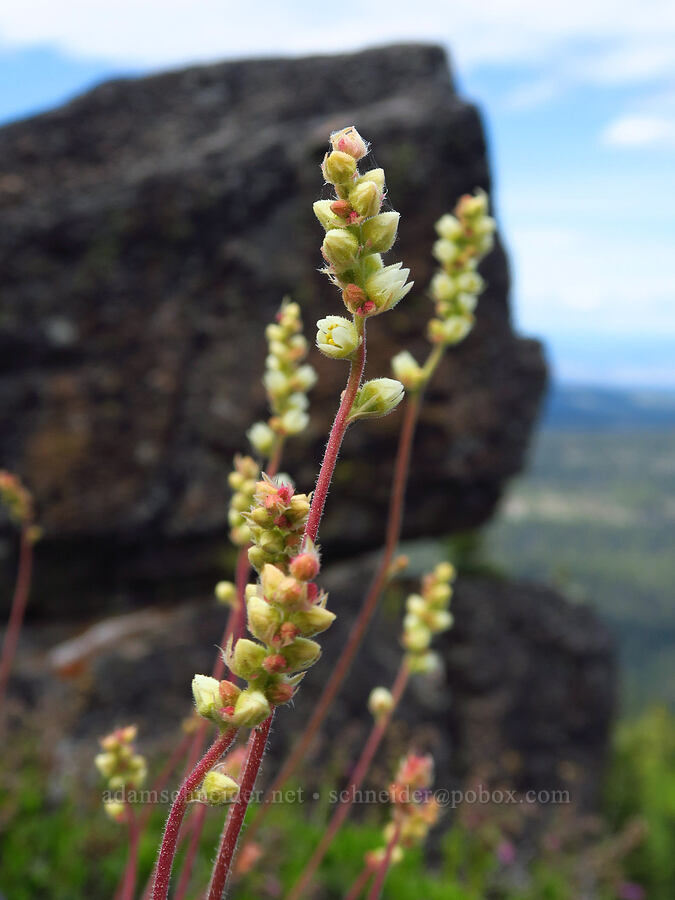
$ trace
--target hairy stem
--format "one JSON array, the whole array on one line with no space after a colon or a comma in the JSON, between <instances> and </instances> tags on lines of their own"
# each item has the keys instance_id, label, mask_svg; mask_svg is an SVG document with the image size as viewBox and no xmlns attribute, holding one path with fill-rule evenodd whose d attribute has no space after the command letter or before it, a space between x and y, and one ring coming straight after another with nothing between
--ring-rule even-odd
<instances>
[{"instance_id":1,"label":"hairy stem","mask_svg":"<svg viewBox=\"0 0 675 900\"><path fill-rule=\"evenodd\" d=\"M243 767L237 799L230 809L223 832L217 859L213 871L207 900L220 900L223 896L242 825L262 762L270 729L275 711L260 725L253 729L249 737L247 757Z\"/></svg>"},{"instance_id":2,"label":"hairy stem","mask_svg":"<svg viewBox=\"0 0 675 900\"><path fill-rule=\"evenodd\" d=\"M33 541L30 534L29 526L24 526L21 533L18 569L16 584L11 607L10 615L0 655L0 708L2 706L27 604L30 589L33 553Z\"/></svg>"},{"instance_id":3,"label":"hairy stem","mask_svg":"<svg viewBox=\"0 0 675 900\"><path fill-rule=\"evenodd\" d=\"M219 735L183 782L173 803L167 821L156 865L152 893L152 900L167 900L171 874L180 829L190 795L201 783L206 775L231 744L236 736L236 729L232 728Z\"/></svg>"},{"instance_id":4,"label":"hairy stem","mask_svg":"<svg viewBox=\"0 0 675 900\"><path fill-rule=\"evenodd\" d=\"M375 877L368 896L368 900L379 900L389 868L390 868L393 853L400 839L402 823L400 819L396 824L394 831L387 845L384 857L376 871Z\"/></svg>"},{"instance_id":5,"label":"hairy stem","mask_svg":"<svg viewBox=\"0 0 675 900\"><path fill-rule=\"evenodd\" d=\"M375 722L345 791L346 795L335 810L326 830L314 853L302 872L300 877L287 896L286 900L297 900L305 896L317 870L334 839L350 812L353 801L363 782L374 757L386 732L393 713L403 694L409 678L409 668L404 660L398 670L391 692L393 701L391 710Z\"/></svg>"},{"instance_id":6,"label":"hairy stem","mask_svg":"<svg viewBox=\"0 0 675 900\"><path fill-rule=\"evenodd\" d=\"M319 526L333 474L343 439L349 423L349 417L365 369L366 352L365 319L357 318L357 324L363 337L355 358L351 363L348 381L332 426L314 491L304 535L304 542L310 541L316 542Z\"/></svg>"}]
</instances>

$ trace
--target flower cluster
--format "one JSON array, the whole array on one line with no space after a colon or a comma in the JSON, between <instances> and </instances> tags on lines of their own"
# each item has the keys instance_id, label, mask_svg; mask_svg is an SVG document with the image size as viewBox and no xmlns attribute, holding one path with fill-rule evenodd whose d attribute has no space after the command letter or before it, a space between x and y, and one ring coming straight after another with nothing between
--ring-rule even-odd
<instances>
[{"instance_id":1,"label":"flower cluster","mask_svg":"<svg viewBox=\"0 0 675 900\"><path fill-rule=\"evenodd\" d=\"M327 595L313 583L320 569L319 554L311 545L301 549L301 542L309 507L309 498L303 494L295 494L291 485L274 481L264 476L256 486L254 507L247 515L253 544L249 551L249 560L259 574L259 582L246 586L247 627L254 640L242 638L226 647L225 660L231 673L249 683L243 690L231 682L197 675L192 684L198 713L224 727L254 727L269 715L272 707L289 702L304 674L320 657L321 647L311 638L329 628L336 616L326 608Z\"/></svg>"},{"instance_id":2,"label":"flower cluster","mask_svg":"<svg viewBox=\"0 0 675 900\"><path fill-rule=\"evenodd\" d=\"M423 843L430 829L437 821L439 812L438 804L429 789L433 780L433 759L428 755L409 754L402 760L395 778L389 789L390 799L393 805L392 821L385 827L384 834L385 846L398 831L398 840L393 852L391 861L395 863L400 862L403 857L404 849L409 849ZM382 861L386 852L386 846L366 854L366 863L371 868L376 868Z\"/></svg>"},{"instance_id":3,"label":"flower cluster","mask_svg":"<svg viewBox=\"0 0 675 900\"><path fill-rule=\"evenodd\" d=\"M252 508L244 515L249 528L252 545L248 552L249 562L260 575L266 563L276 565L285 571L291 557L298 552L310 506L310 499L307 494L296 493L292 485L279 479L272 480L263 473L262 479L255 484Z\"/></svg>"},{"instance_id":4,"label":"flower cluster","mask_svg":"<svg viewBox=\"0 0 675 900\"><path fill-rule=\"evenodd\" d=\"M432 573L426 575L422 580L421 593L409 595L406 602L406 613L403 624L402 642L407 651L406 660L411 671L420 673L431 672L438 668L439 662L436 654L429 650L433 636L451 627L454 619L449 609L452 592L451 584L455 577L455 569L449 562L438 563Z\"/></svg>"},{"instance_id":5,"label":"flower cluster","mask_svg":"<svg viewBox=\"0 0 675 900\"><path fill-rule=\"evenodd\" d=\"M488 197L484 191L479 190L473 195L468 194L461 197L457 204L453 215L447 213L435 224L439 237L433 247L433 253L443 268L433 276L430 287L436 310L436 317L429 322L428 331L429 338L433 343L454 344L462 340L472 328L478 297L484 288L483 280L477 271L478 264L493 247L495 226L495 220L488 215Z\"/></svg>"},{"instance_id":6,"label":"flower cluster","mask_svg":"<svg viewBox=\"0 0 675 900\"><path fill-rule=\"evenodd\" d=\"M322 166L324 177L335 189L336 198L317 201L314 205L314 212L326 232L322 247L322 253L327 264L325 272L333 283L341 290L344 303L350 313L361 318L376 315L394 307L412 289L412 283L407 283L409 272L400 263L384 266L381 254L390 250L396 238L400 215L393 211L381 212L385 191L385 178L383 169L376 168L360 174L356 163L368 153L368 146L353 126L331 134L331 151L326 154ZM334 344L323 339L321 324L318 341L319 348L328 355L349 357L358 345L359 332L349 328L348 320L342 319L351 337L342 352L336 352ZM335 325L338 316L321 322Z\"/></svg>"},{"instance_id":7,"label":"flower cluster","mask_svg":"<svg viewBox=\"0 0 675 900\"><path fill-rule=\"evenodd\" d=\"M137 733L137 727L132 725L114 731L100 740L102 751L94 759L96 767L107 782L108 788L112 791L124 791L128 788L138 788L142 786L147 774L146 759L141 755L136 753L134 743ZM104 807L107 814L116 821L124 821L124 803L111 799L104 802Z\"/></svg>"},{"instance_id":8,"label":"flower cluster","mask_svg":"<svg viewBox=\"0 0 675 900\"><path fill-rule=\"evenodd\" d=\"M230 501L228 516L228 520L230 527L230 539L235 546L243 547L250 543L250 531L244 514L248 512L253 504L256 484L260 476L260 468L252 457L236 454L234 461L234 470L230 473L228 481L234 492Z\"/></svg>"},{"instance_id":9,"label":"flower cluster","mask_svg":"<svg viewBox=\"0 0 675 900\"><path fill-rule=\"evenodd\" d=\"M247 432L249 440L255 451L264 457L271 457L284 437L298 434L307 427L309 420L306 410L308 405L307 393L316 382L316 372L311 365L304 363L308 350L307 342L302 333L302 322L299 304L285 298L274 322L266 327L268 354L266 361L266 371L263 379L272 415L267 422L257 422Z\"/></svg>"}]
</instances>

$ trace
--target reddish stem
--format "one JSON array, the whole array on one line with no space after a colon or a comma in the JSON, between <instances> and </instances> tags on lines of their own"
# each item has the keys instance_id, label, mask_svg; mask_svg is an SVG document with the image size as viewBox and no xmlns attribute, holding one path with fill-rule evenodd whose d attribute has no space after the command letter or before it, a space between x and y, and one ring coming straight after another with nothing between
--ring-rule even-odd
<instances>
[{"instance_id":1,"label":"reddish stem","mask_svg":"<svg viewBox=\"0 0 675 900\"><path fill-rule=\"evenodd\" d=\"M356 900L360 896L372 874L372 868L366 864L357 878L356 878L344 899L345 900Z\"/></svg>"},{"instance_id":2,"label":"reddish stem","mask_svg":"<svg viewBox=\"0 0 675 900\"><path fill-rule=\"evenodd\" d=\"M239 835L261 765L275 711L260 725L252 730L248 744L248 754L242 772L238 797L229 812L224 829L217 859L213 871L207 900L221 900L223 895Z\"/></svg>"},{"instance_id":3,"label":"reddish stem","mask_svg":"<svg viewBox=\"0 0 675 900\"><path fill-rule=\"evenodd\" d=\"M366 353L365 320L361 320L363 329L362 340L355 359L351 363L348 381L332 426L314 491L304 535L304 542L310 541L316 542L319 527L331 481L343 439L349 423L349 416L358 391L365 367Z\"/></svg>"},{"instance_id":4,"label":"reddish stem","mask_svg":"<svg viewBox=\"0 0 675 900\"><path fill-rule=\"evenodd\" d=\"M135 815L131 806L127 800L126 805L126 813L128 826L129 844L129 853L119 896L119 900L133 900L136 886L138 859L138 854L140 838L140 830L139 823Z\"/></svg>"},{"instance_id":5,"label":"reddish stem","mask_svg":"<svg viewBox=\"0 0 675 900\"><path fill-rule=\"evenodd\" d=\"M376 870L376 874L368 896L368 900L379 900L389 868L390 868L393 853L400 839L402 824L400 819L396 824L394 831L387 845L385 855L382 861Z\"/></svg>"},{"instance_id":6,"label":"reddish stem","mask_svg":"<svg viewBox=\"0 0 675 900\"><path fill-rule=\"evenodd\" d=\"M33 541L30 535L30 525L22 527L21 535L18 567L16 584L12 602L10 614L0 656L0 707L2 706L26 608L29 595L32 569L33 547Z\"/></svg>"},{"instance_id":7,"label":"reddish stem","mask_svg":"<svg viewBox=\"0 0 675 900\"><path fill-rule=\"evenodd\" d=\"M393 701L391 710L375 722L345 791L346 795L337 807L321 840L314 853L302 872L300 877L285 900L297 900L305 896L317 870L334 839L350 812L356 794L359 790L388 727L392 714L399 702L407 684L410 672L404 660L400 666L391 690Z\"/></svg>"},{"instance_id":8,"label":"reddish stem","mask_svg":"<svg viewBox=\"0 0 675 900\"><path fill-rule=\"evenodd\" d=\"M407 402L399 438L386 531L385 547L376 573L356 619L353 624L346 643L300 738L295 745L269 789L248 830L247 838L251 840L259 828L265 812L276 792L280 791L304 759L315 736L321 727L351 667L375 610L381 593L388 580L391 564L399 542L405 495L413 441L420 405L420 394L415 394Z\"/></svg>"},{"instance_id":9,"label":"reddish stem","mask_svg":"<svg viewBox=\"0 0 675 900\"><path fill-rule=\"evenodd\" d=\"M236 736L236 729L232 728L219 735L182 784L173 803L168 817L156 866L151 900L167 900L171 874L180 829L190 795L201 783L206 775L231 744Z\"/></svg>"},{"instance_id":10,"label":"reddish stem","mask_svg":"<svg viewBox=\"0 0 675 900\"><path fill-rule=\"evenodd\" d=\"M191 823L192 827L189 843L187 848L183 865L175 893L174 900L182 900L188 890L192 873L206 816L207 808L206 803L198 807L193 814Z\"/></svg>"}]
</instances>

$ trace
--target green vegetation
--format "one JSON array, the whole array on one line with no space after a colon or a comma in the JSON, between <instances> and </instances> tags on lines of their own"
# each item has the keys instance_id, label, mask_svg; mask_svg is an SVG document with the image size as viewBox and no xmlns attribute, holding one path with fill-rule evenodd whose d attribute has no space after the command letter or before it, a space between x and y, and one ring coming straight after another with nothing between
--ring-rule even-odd
<instances>
[{"instance_id":1,"label":"green vegetation","mask_svg":"<svg viewBox=\"0 0 675 900\"><path fill-rule=\"evenodd\" d=\"M601 431L579 431L566 424L565 429L546 427L539 435L533 450L529 471L512 486L494 523L487 530L483 552L494 565L514 575L552 582L575 600L592 602L617 636L625 709L635 712L650 700L662 700L675 709L675 629L673 529L675 521L675 430L654 429Z\"/></svg>"},{"instance_id":2,"label":"green vegetation","mask_svg":"<svg viewBox=\"0 0 675 900\"><path fill-rule=\"evenodd\" d=\"M605 792L603 823L589 826L582 819L549 819L533 840L531 825L514 818L513 809L464 807L443 816L430 852L410 851L388 878L386 900L529 900L577 900L590 884L594 900L615 900L643 893L650 900L670 900L675 894L675 862L671 851L675 841L675 718L663 708L649 711L636 721L622 725L617 735ZM62 783L57 791L44 763L35 756L35 742L23 742L22 755L32 761L19 772L7 757L0 772L0 859L0 891L15 900L110 900L125 861L125 831L103 814L97 790L76 790L76 782ZM237 885L236 900L259 900L280 896L293 883L324 830L329 810L325 805L274 805L261 838L268 852ZM381 825L387 810L377 806L367 808L363 822L346 826L333 844L321 870L322 898L339 900L360 870L364 852L381 845ZM209 810L194 885L205 884L222 822L222 811ZM140 865L141 884L150 875L166 810L159 805L142 844Z\"/></svg>"}]
</instances>

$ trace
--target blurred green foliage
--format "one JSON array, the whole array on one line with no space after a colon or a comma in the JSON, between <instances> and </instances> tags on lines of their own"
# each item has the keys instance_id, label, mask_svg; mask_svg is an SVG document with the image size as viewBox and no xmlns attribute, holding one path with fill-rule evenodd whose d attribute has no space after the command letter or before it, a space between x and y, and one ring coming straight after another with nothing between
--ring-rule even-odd
<instances>
[{"instance_id":1,"label":"blurred green foliage","mask_svg":"<svg viewBox=\"0 0 675 900\"><path fill-rule=\"evenodd\" d=\"M387 900L568 900L580 900L582 883L590 887L592 900L622 900L624 890L642 885L646 900L673 900L675 887L675 718L664 709L654 709L618 728L604 796L603 822L590 839L573 823L549 823L539 842L515 849L498 810L481 814L480 822L471 824L472 811L445 816L428 852L411 851L391 873L386 887ZM14 900L110 900L127 857L124 828L105 818L96 788L83 791L75 779L56 785L36 749L36 741L16 743L0 768L0 892ZM262 835L266 856L237 884L236 900L261 900L278 897L294 882L323 832L330 809L322 805L273 805ZM382 808L371 808L360 823L348 823L334 843L321 869L322 899L342 898L361 870L365 851L382 845L381 824ZM209 810L193 885L205 885L222 823L222 810ZM139 886L150 874L167 810L159 805L141 846ZM20 757L31 761L20 768L14 762Z\"/></svg>"}]
</instances>

